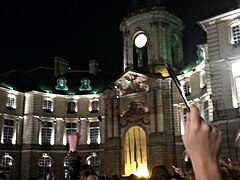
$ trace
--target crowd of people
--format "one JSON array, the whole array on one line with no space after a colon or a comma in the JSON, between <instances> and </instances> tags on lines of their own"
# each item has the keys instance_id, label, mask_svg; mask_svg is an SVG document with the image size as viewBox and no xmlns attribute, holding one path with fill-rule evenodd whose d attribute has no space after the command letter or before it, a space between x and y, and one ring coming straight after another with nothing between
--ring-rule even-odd
<instances>
[{"instance_id":1,"label":"crowd of people","mask_svg":"<svg viewBox=\"0 0 240 180\"><path fill-rule=\"evenodd\" d=\"M232 165L227 161L223 159L219 158L220 149L223 137L222 136L222 132L215 127L210 125L203 120L200 115L199 109L193 105L187 114L185 126L185 132L182 138L185 147L190 158L191 165L187 172L183 172L181 168L176 167L172 166L174 171L171 174L164 165L155 166L152 170L151 177L147 180L240 180L240 168ZM68 161L68 165L65 180L106 180L110 179L115 180L119 180L123 179L122 177L113 176L112 178L106 177L102 177L98 175L90 165L86 165L81 163L81 157L78 155L77 148L79 140L79 134L75 132L76 133L71 133L68 137L69 144ZM127 180L141 180L133 174L128 177L123 177ZM45 180L55 180L50 174Z\"/></svg>"},{"instance_id":2,"label":"crowd of people","mask_svg":"<svg viewBox=\"0 0 240 180\"><path fill-rule=\"evenodd\" d=\"M184 173L181 169L173 166L174 172L172 174L162 165L154 167L152 171L152 174L149 180L195 180L215 180L236 179L240 180L240 169L231 165L227 162L219 158L220 149L223 137L222 136L222 132L215 127L210 125L203 120L200 115L199 109L193 105L187 115L185 126L185 132L182 138L185 147L189 155L192 168L188 169L188 171ZM69 143L70 167L68 170L68 175L67 179L72 180L97 180L102 179L94 171L93 169L88 169L80 172L80 165L76 163L77 145L79 139L79 135L77 133L69 134ZM126 179L132 180L133 179L138 179L133 174Z\"/></svg>"}]
</instances>

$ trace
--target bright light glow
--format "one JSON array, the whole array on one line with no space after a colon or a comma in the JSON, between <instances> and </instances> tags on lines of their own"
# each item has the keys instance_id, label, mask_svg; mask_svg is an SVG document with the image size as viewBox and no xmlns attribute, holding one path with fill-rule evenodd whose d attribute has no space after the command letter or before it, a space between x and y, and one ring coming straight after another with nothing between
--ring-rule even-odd
<instances>
[{"instance_id":1,"label":"bright light glow","mask_svg":"<svg viewBox=\"0 0 240 180\"><path fill-rule=\"evenodd\" d=\"M145 46L147 42L147 38L145 34L142 33L138 35L137 36L135 39L135 43L136 47L141 48Z\"/></svg>"},{"instance_id":2,"label":"bright light glow","mask_svg":"<svg viewBox=\"0 0 240 180\"><path fill-rule=\"evenodd\" d=\"M66 130L63 136L63 145L67 145L67 137Z\"/></svg>"},{"instance_id":3,"label":"bright light glow","mask_svg":"<svg viewBox=\"0 0 240 180\"><path fill-rule=\"evenodd\" d=\"M232 63L232 71L233 77L240 76L240 70L239 72L240 66L240 61L237 61L239 62Z\"/></svg>"},{"instance_id":4,"label":"bright light glow","mask_svg":"<svg viewBox=\"0 0 240 180\"><path fill-rule=\"evenodd\" d=\"M202 88L206 86L206 75L205 71L201 71L200 74L200 88Z\"/></svg>"},{"instance_id":5,"label":"bright light glow","mask_svg":"<svg viewBox=\"0 0 240 180\"><path fill-rule=\"evenodd\" d=\"M184 135L185 133L185 122L184 124L185 120L182 119L180 123L180 127L181 135Z\"/></svg>"},{"instance_id":6,"label":"bright light glow","mask_svg":"<svg viewBox=\"0 0 240 180\"><path fill-rule=\"evenodd\" d=\"M233 63L232 64L232 70L233 80L235 84L235 88L234 86L232 96L233 106L234 108L238 108L240 100L240 82L238 76L240 76L240 70L239 72L240 65L240 61L238 61Z\"/></svg>"},{"instance_id":7,"label":"bright light glow","mask_svg":"<svg viewBox=\"0 0 240 180\"><path fill-rule=\"evenodd\" d=\"M146 140L146 135L144 131L141 127L137 126L132 126L127 132L125 138L125 143L124 147L125 151L125 175L128 176L132 174L134 174L139 177L148 177L149 175L148 169L147 166L147 156L146 145L147 147Z\"/></svg>"}]
</instances>

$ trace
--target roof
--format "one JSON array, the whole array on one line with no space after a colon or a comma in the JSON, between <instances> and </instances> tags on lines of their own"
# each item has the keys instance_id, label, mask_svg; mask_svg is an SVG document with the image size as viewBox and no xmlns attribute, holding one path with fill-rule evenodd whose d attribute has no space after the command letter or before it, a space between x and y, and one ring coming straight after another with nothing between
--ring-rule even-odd
<instances>
[{"instance_id":1,"label":"roof","mask_svg":"<svg viewBox=\"0 0 240 180\"><path fill-rule=\"evenodd\" d=\"M115 77L112 74L99 70L96 75L90 73L86 70L70 70L64 74L59 77L54 77L54 68L42 67L37 67L37 68L22 72L16 71L14 70L0 75L0 86L3 87L16 90L22 92L26 92L34 90L42 92L50 92L56 94L66 94L70 95L77 94L75 95L88 94L95 94L100 93L107 87L109 83L113 81ZM67 80L65 82L64 88L56 88L59 84L59 79ZM91 88L80 90L80 88L84 82L86 82L86 85Z\"/></svg>"}]
</instances>

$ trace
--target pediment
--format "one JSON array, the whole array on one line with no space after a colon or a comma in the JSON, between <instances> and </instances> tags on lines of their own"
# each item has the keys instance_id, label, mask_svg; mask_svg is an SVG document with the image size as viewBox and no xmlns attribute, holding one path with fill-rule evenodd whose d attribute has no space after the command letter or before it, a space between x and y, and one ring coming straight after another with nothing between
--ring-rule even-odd
<instances>
[{"instance_id":1,"label":"pediment","mask_svg":"<svg viewBox=\"0 0 240 180\"><path fill-rule=\"evenodd\" d=\"M129 71L126 73L120 78L116 81L115 82L115 88L119 91L119 95L123 95L132 93L141 92L147 92L149 89L148 78L147 76L140 73L138 73L131 71Z\"/></svg>"}]
</instances>

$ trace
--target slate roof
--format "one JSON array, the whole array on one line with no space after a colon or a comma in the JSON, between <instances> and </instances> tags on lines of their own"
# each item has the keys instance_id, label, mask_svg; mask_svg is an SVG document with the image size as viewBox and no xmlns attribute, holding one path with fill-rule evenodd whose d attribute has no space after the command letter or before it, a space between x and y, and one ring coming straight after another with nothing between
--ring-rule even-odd
<instances>
[{"instance_id":1,"label":"slate roof","mask_svg":"<svg viewBox=\"0 0 240 180\"><path fill-rule=\"evenodd\" d=\"M112 74L99 70L96 75L92 74L87 70L70 70L65 74L60 77L64 77L67 81L66 85L69 89L66 91L60 90L56 90L55 86L57 85L57 79L60 78L54 76L54 68L42 67L37 67L37 68L22 72L16 71L15 70L4 73L0 75L0 87L11 88L18 91L22 92L26 92L34 90L42 92L50 92L56 94L70 94L68 95L74 94L79 95L84 94L88 94L101 93L116 77ZM87 77L90 81L90 85L93 89L89 91L79 91L79 87L81 86L81 80Z\"/></svg>"}]
</instances>

